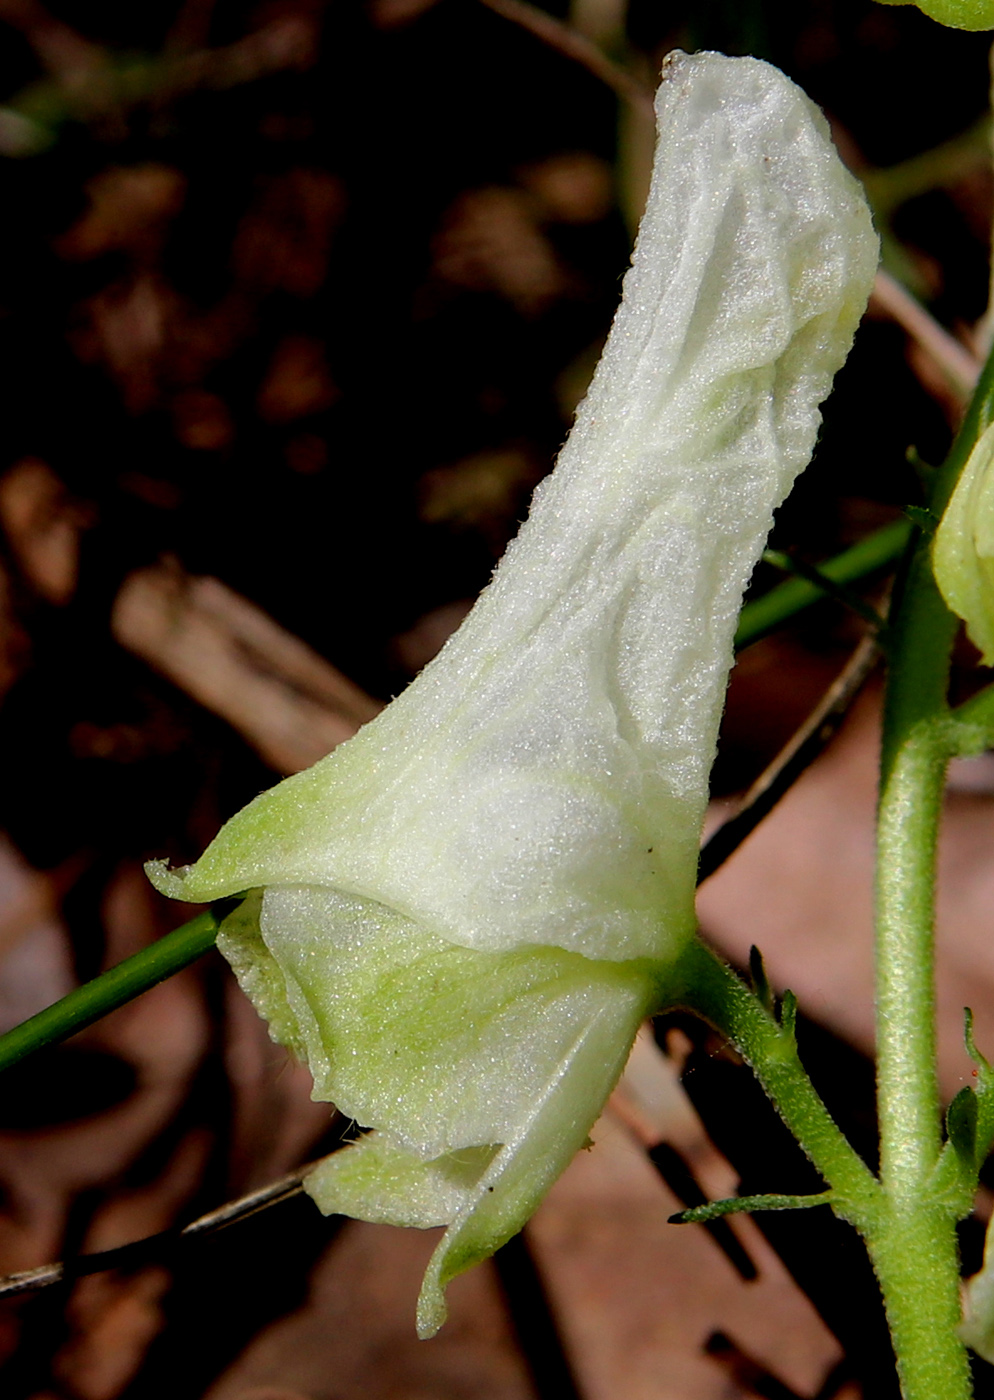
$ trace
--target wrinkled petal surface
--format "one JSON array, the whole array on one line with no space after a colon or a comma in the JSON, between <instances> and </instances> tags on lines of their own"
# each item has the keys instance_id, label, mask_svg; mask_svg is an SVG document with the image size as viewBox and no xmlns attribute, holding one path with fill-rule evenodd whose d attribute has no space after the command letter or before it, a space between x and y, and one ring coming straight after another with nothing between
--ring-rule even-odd
<instances>
[{"instance_id":1,"label":"wrinkled petal surface","mask_svg":"<svg viewBox=\"0 0 994 1400\"><path fill-rule=\"evenodd\" d=\"M372 723L321 763L264 794L231 821L193 869L152 875L165 892L200 902L256 886L321 885L386 904L450 941L483 950L549 944L603 959L670 958L692 933L695 859L740 600L779 503L812 450L822 401L849 346L874 275L878 249L864 198L832 147L822 116L788 78L757 60L706 54L670 60L658 95L659 139L652 189L620 309L595 377L554 473L536 492L530 516L470 616L432 664Z\"/></svg>"}]
</instances>

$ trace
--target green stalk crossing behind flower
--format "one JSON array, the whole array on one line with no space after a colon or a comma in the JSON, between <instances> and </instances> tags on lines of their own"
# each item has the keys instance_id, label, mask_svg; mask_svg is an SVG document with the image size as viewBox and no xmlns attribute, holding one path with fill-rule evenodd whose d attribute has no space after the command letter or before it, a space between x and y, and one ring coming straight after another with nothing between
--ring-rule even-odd
<instances>
[{"instance_id":1,"label":"green stalk crossing behind flower","mask_svg":"<svg viewBox=\"0 0 994 1400\"><path fill-rule=\"evenodd\" d=\"M748 603L742 608L735 636L735 649L741 650L768 635L789 620L823 599L827 592L812 579L794 578L776 586L763 596ZM835 585L849 585L892 566L903 554L912 535L913 526L910 520L901 519L884 526L819 566L818 572Z\"/></svg>"},{"instance_id":2,"label":"green stalk crossing behind flower","mask_svg":"<svg viewBox=\"0 0 994 1400\"><path fill-rule=\"evenodd\" d=\"M80 986L52 1005L0 1036L0 1072L38 1050L67 1039L181 970L203 955L215 942L221 914L206 911L98 977Z\"/></svg>"}]
</instances>

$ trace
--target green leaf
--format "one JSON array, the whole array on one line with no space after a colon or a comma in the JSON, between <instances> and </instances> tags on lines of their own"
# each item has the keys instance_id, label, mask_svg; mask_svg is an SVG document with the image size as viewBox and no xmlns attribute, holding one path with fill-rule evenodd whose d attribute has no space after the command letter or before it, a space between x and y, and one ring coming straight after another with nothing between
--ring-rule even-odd
<instances>
[{"instance_id":1,"label":"green leaf","mask_svg":"<svg viewBox=\"0 0 994 1400\"><path fill-rule=\"evenodd\" d=\"M976 1045L974 1027L974 1015L971 1008L967 1007L964 1010L964 1042L968 1055L975 1065L982 1073L984 1082L988 1082L992 1074L992 1068L990 1062L980 1051Z\"/></svg>"},{"instance_id":2,"label":"green leaf","mask_svg":"<svg viewBox=\"0 0 994 1400\"><path fill-rule=\"evenodd\" d=\"M797 998L793 992L788 989L784 992L781 1002L779 1019L783 1029L794 1041L796 1038L796 1024L798 1009Z\"/></svg>"},{"instance_id":3,"label":"green leaf","mask_svg":"<svg viewBox=\"0 0 994 1400\"><path fill-rule=\"evenodd\" d=\"M994 29L994 0L914 0L921 11L943 25L971 31ZM909 0L881 0L881 4L909 4Z\"/></svg>"},{"instance_id":4,"label":"green leaf","mask_svg":"<svg viewBox=\"0 0 994 1400\"><path fill-rule=\"evenodd\" d=\"M971 1008L964 1008L964 1038L967 1051L976 1068L976 1085L974 1093L977 1109L975 1164L978 1169L982 1166L994 1140L994 1069L977 1047L974 1039L973 1014Z\"/></svg>"}]
</instances>

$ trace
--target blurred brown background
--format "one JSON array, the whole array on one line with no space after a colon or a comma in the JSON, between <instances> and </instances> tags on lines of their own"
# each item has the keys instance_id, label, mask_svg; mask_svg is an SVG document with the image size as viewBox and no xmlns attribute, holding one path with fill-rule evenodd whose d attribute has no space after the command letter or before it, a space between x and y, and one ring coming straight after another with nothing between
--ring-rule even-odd
<instances>
[{"instance_id":1,"label":"blurred brown background","mask_svg":"<svg viewBox=\"0 0 994 1400\"><path fill-rule=\"evenodd\" d=\"M167 931L181 916L152 894L139 870L145 857L194 858L224 819L264 786L324 754L408 682L460 622L554 459L608 329L646 181L653 134L640 93L673 45L755 53L779 63L827 110L846 160L868 181L889 270L830 405L815 462L780 515L773 543L820 560L921 499L915 460L938 462L990 334L986 318L991 217L988 37L943 30L914 11L844 0L552 0L540 11L506 0L157 0L133 7L92 0L0 0L0 773L0 1031ZM671 1016L643 1041L595 1137L519 1241L453 1287L453 1320L433 1343L414 1341L413 1304L430 1237L322 1218L298 1196L198 1241L178 1241L171 1227L279 1177L342 1139L213 955L68 1044L6 1074L0 1099L0 1271L7 1273L167 1233L111 1270L0 1304L0 1386L32 1400L388 1400L703 1400L895 1394L875 1291L854 1239L821 1211L677 1230L665 1217L703 1195L812 1188L810 1173L743 1070L699 1025ZM856 1141L872 1156L870 883L876 706L871 685L836 744L701 895L703 925L734 960L762 945L774 981L801 995L805 1060ZM952 774L941 927L944 1084L951 1095L967 1071L958 1036L965 999L994 1045L994 780L984 758ZM716 800L741 792L802 720L858 640L864 623L831 601L739 659L715 776ZM964 1230L966 1267L978 1266L982 1227ZM994 1394L990 1368L978 1366L978 1395ZM761 565L755 591L779 577Z\"/></svg>"}]
</instances>

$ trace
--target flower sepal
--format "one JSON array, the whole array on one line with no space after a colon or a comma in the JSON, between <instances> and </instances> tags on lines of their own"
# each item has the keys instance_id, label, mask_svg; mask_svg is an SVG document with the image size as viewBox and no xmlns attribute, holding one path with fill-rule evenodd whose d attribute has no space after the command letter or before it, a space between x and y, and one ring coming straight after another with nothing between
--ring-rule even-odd
<instances>
[{"instance_id":1,"label":"flower sepal","mask_svg":"<svg viewBox=\"0 0 994 1400\"><path fill-rule=\"evenodd\" d=\"M218 942L245 990L269 1022L272 1036L307 1059L314 1079L314 1096L374 1130L322 1161L304 1184L323 1212L400 1225L448 1227L426 1272L418 1310L419 1335L432 1336L445 1319L444 1288L450 1279L491 1254L519 1230L587 1137L626 1060L640 1022L659 1002L661 969L647 960L608 963L556 948L523 948L497 954L463 948L422 930L393 911L307 887L253 892L225 921ZM340 938L349 911L354 919L351 938ZM332 918L339 941L327 941Z\"/></svg>"}]
</instances>

